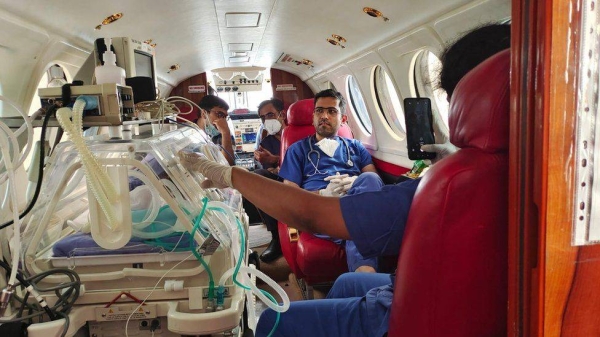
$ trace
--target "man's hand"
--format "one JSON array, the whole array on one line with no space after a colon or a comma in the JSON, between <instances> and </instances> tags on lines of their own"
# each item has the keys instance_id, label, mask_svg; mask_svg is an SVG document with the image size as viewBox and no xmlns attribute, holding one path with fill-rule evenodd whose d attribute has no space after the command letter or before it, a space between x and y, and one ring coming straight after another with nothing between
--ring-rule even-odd
<instances>
[{"instance_id":1,"label":"man's hand","mask_svg":"<svg viewBox=\"0 0 600 337\"><path fill-rule=\"evenodd\" d=\"M224 137L230 137L231 133L227 122L227 119L223 118L219 118L215 120L214 120L213 124L217 129L223 136Z\"/></svg>"},{"instance_id":2,"label":"man's hand","mask_svg":"<svg viewBox=\"0 0 600 337\"><path fill-rule=\"evenodd\" d=\"M430 161L433 163L435 163L461 149L450 143L449 137L449 133L448 129L439 117L435 113L434 115L433 125L435 140L435 144L426 144L421 146L422 151L430 152L434 152L437 154L435 158Z\"/></svg>"},{"instance_id":3,"label":"man's hand","mask_svg":"<svg viewBox=\"0 0 600 337\"><path fill-rule=\"evenodd\" d=\"M219 188L233 187L231 175L232 173L232 167L220 164L210 160L200 153L194 152L179 151L178 154L181 164L190 171L194 171L199 172L208 179L200 185L204 188L216 187Z\"/></svg>"},{"instance_id":4,"label":"man's hand","mask_svg":"<svg viewBox=\"0 0 600 337\"><path fill-rule=\"evenodd\" d=\"M262 164L278 164L279 162L279 156L274 155L269 151L261 146L260 146L258 150L254 151L254 158L259 162Z\"/></svg>"},{"instance_id":5,"label":"man's hand","mask_svg":"<svg viewBox=\"0 0 600 337\"><path fill-rule=\"evenodd\" d=\"M344 195L350 190L354 182L358 177L359 176L348 176L350 177L346 177L341 180L340 185L340 186L335 190L343 195Z\"/></svg>"},{"instance_id":6,"label":"man's hand","mask_svg":"<svg viewBox=\"0 0 600 337\"><path fill-rule=\"evenodd\" d=\"M343 189L341 184L343 180L349 176L346 174L340 175L338 171L335 175L329 176L324 178L324 182L325 181L329 182L325 189L319 190L319 194L325 196L333 196L338 197L343 196L341 192Z\"/></svg>"}]
</instances>

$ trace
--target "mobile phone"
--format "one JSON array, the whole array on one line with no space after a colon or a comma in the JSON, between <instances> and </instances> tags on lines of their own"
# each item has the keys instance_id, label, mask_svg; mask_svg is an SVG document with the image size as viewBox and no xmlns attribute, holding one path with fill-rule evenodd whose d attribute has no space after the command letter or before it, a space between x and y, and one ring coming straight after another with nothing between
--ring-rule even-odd
<instances>
[{"instance_id":1,"label":"mobile phone","mask_svg":"<svg viewBox=\"0 0 600 337\"><path fill-rule=\"evenodd\" d=\"M404 98L404 108L405 122L407 134L407 142L408 156L410 160L431 159L435 158L436 153L432 152L425 152L420 149L421 145L426 144L434 144L435 140L433 130L433 123L431 106L431 102L429 98Z\"/></svg>"}]
</instances>

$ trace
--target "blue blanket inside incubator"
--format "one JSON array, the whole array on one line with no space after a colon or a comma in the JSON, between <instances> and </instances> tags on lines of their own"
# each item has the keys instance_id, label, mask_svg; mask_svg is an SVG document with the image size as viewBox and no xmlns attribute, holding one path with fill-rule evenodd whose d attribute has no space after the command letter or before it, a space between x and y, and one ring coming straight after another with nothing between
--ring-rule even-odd
<instances>
[{"instance_id":1,"label":"blue blanket inside incubator","mask_svg":"<svg viewBox=\"0 0 600 337\"><path fill-rule=\"evenodd\" d=\"M86 256L97 255L131 254L150 253L169 251L178 251L189 250L191 239L190 233L178 233L157 239L143 239L133 237L124 247L114 250L104 249L95 243L90 234L84 233L77 233L66 237L58 241L53 247L53 256L58 257Z\"/></svg>"}]
</instances>

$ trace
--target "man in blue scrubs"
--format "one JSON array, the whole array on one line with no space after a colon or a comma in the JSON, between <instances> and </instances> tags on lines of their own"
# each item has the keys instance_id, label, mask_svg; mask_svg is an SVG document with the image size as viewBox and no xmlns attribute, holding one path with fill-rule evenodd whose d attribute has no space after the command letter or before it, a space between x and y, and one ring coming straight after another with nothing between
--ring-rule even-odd
<instances>
[{"instance_id":1,"label":"man in blue scrubs","mask_svg":"<svg viewBox=\"0 0 600 337\"><path fill-rule=\"evenodd\" d=\"M370 155L361 143L357 140L344 138L337 135L341 125L347 121L346 108L346 101L340 93L331 89L327 89L316 94L314 100L313 124L316 130L315 134L294 143L288 148L278 175L284 179L284 183L327 196L339 196L379 190L384 184L377 174ZM317 234L317 236L345 246L348 266L349 271L368 272L375 272L377 268L377 258L364 258L352 241L347 241L333 237Z\"/></svg>"},{"instance_id":2,"label":"man in blue scrubs","mask_svg":"<svg viewBox=\"0 0 600 337\"><path fill-rule=\"evenodd\" d=\"M182 162L188 169L200 171L216 186L233 186L249 199L277 218L301 230L344 239L353 239L360 252L366 257L398 253L411 203L419 181L408 181L395 185L384 186L380 191L360 193L342 198L320 197L308 192L256 177L247 171L224 166L196 156L182 155ZM393 275L382 274L348 273L339 277L325 300L300 301L292 303L288 311L281 315L273 336L382 336L387 332L393 293ZM487 25L468 33L447 49L442 58L441 87L451 96L456 85L462 77L481 62L500 51L510 47L510 25ZM275 325L277 314L269 308L261 315L255 336L267 336ZM423 150L436 152L439 158L458 150L449 143L422 146ZM264 197L264 191L268 191L269 199ZM436 131L436 143L440 137ZM268 203L274 199L279 203Z\"/></svg>"}]
</instances>

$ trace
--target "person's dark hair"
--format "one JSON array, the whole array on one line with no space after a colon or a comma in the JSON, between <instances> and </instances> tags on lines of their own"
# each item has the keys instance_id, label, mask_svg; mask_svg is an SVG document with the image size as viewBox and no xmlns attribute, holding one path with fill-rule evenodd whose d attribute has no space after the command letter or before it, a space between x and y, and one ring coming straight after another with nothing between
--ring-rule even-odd
<instances>
[{"instance_id":1,"label":"person's dark hair","mask_svg":"<svg viewBox=\"0 0 600 337\"><path fill-rule=\"evenodd\" d=\"M284 105L283 101L277 98L273 97L272 99L271 97L271 102L276 110L279 111L285 110L284 109Z\"/></svg>"},{"instance_id":2,"label":"person's dark hair","mask_svg":"<svg viewBox=\"0 0 600 337\"><path fill-rule=\"evenodd\" d=\"M440 60L442 65L439 78L439 87L446 91L448 97L451 97L456 86L463 76L486 59L497 53L510 47L510 24L489 24L477 28L467 33L451 44L443 53Z\"/></svg>"},{"instance_id":3,"label":"person's dark hair","mask_svg":"<svg viewBox=\"0 0 600 337\"><path fill-rule=\"evenodd\" d=\"M228 111L229 109L229 105L222 99L217 96L211 95L206 95L201 99L199 103L198 106L204 110L209 111L213 108L216 107L224 108L223 109Z\"/></svg>"},{"instance_id":4,"label":"person's dark hair","mask_svg":"<svg viewBox=\"0 0 600 337\"><path fill-rule=\"evenodd\" d=\"M315 95L314 100L314 104L316 105L318 99L320 98L329 97L337 99L339 101L339 105L341 112L342 116L346 114L346 101L342 95L338 92L332 89L327 89L319 92Z\"/></svg>"},{"instance_id":5,"label":"person's dark hair","mask_svg":"<svg viewBox=\"0 0 600 337\"><path fill-rule=\"evenodd\" d=\"M282 100L275 98L270 98L272 99L262 101L258 106L257 111L258 112L266 106L270 104L272 104L275 109L279 112L283 110L284 109L284 105Z\"/></svg>"}]
</instances>

